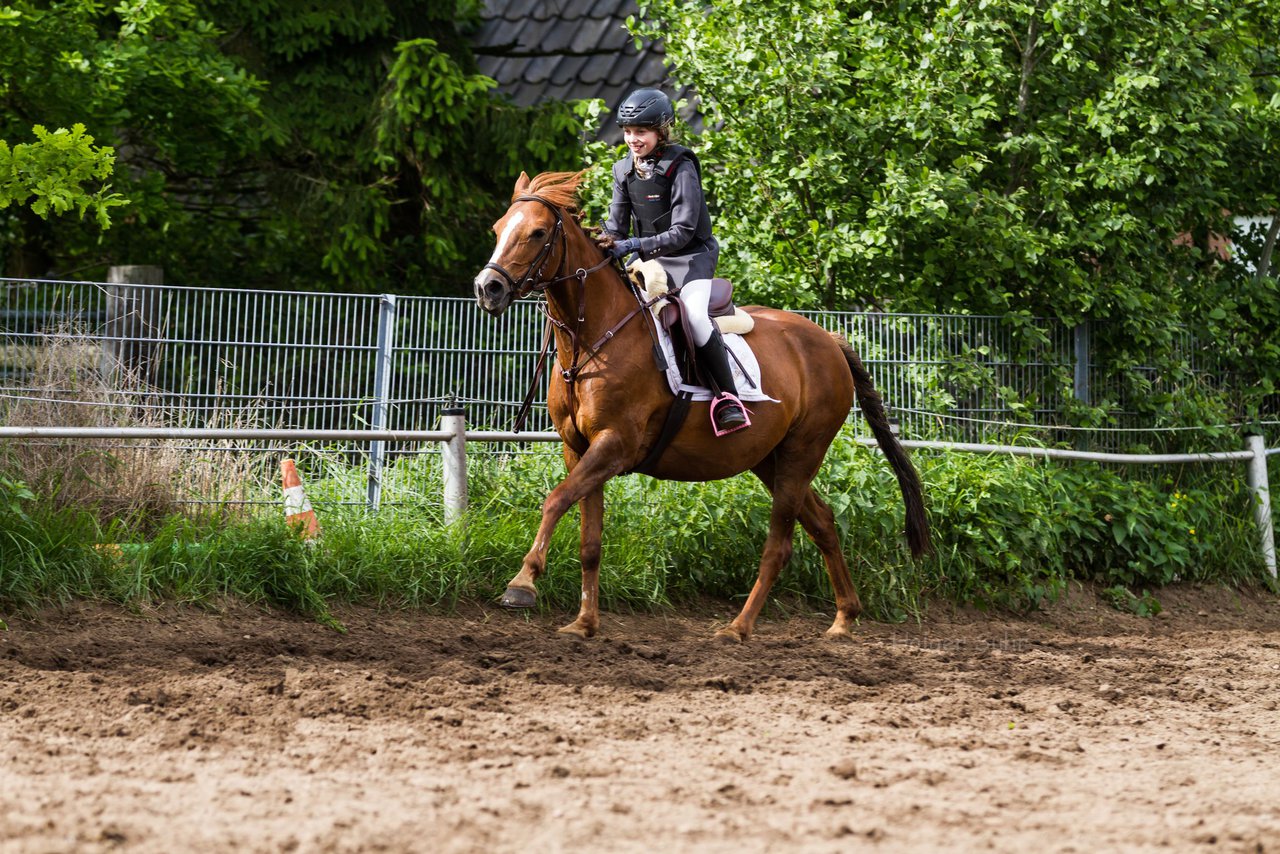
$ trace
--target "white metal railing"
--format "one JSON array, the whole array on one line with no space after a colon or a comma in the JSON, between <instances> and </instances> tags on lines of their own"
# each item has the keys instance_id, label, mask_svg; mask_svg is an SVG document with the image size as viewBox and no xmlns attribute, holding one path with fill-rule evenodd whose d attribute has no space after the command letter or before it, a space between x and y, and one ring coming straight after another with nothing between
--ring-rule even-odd
<instances>
[{"instance_id":1,"label":"white metal railing","mask_svg":"<svg viewBox=\"0 0 1280 854\"><path fill-rule=\"evenodd\" d=\"M82 439L89 438L187 440L291 441L308 440L324 441L442 443L444 519L447 525L462 521L468 505L466 444L470 443L535 442L560 442L560 436L553 432L467 431L464 410L452 407L441 416L441 430L224 429L212 428L133 428L0 426L0 439ZM1238 451L1180 454L1127 454L1034 447L916 440L900 440L903 447L967 453L1004 454L1054 459L1130 464L1161 464L1211 462L1246 462L1248 466L1247 484L1254 497L1255 520L1259 533L1259 549L1269 575L1278 576L1266 457L1280 452L1280 448L1267 449L1262 435L1246 435L1246 448ZM879 446L873 437L854 437L856 442L874 448Z\"/></svg>"}]
</instances>

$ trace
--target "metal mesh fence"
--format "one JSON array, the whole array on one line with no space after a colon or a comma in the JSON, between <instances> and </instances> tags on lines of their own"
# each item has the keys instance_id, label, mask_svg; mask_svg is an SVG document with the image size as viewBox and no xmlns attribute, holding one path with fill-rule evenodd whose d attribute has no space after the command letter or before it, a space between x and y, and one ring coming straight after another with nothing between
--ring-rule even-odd
<instances>
[{"instance_id":1,"label":"metal mesh fence","mask_svg":"<svg viewBox=\"0 0 1280 854\"><path fill-rule=\"evenodd\" d=\"M545 319L530 300L518 303L499 319L483 314L470 299L309 293L145 285L0 279L0 407L36 394L32 379L41 353L56 341L68 342L82 366L130 390L129 400L118 405L151 410L154 418L178 426L220 426L231 423L268 427L431 429L450 400L466 408L469 424L486 430L508 427L531 379ZM1061 426L1064 409L1081 379L1077 332L1049 319L1024 323L1018 331L998 317L808 311L809 318L853 341L905 435L973 441L1007 438L1013 424ZM1124 391L1102 365L1089 365L1084 375L1098 394L1119 401ZM528 430L550 430L540 390ZM38 393L56 398L71 391L45 384ZM418 448L391 447L388 454L410 453Z\"/></svg>"}]
</instances>

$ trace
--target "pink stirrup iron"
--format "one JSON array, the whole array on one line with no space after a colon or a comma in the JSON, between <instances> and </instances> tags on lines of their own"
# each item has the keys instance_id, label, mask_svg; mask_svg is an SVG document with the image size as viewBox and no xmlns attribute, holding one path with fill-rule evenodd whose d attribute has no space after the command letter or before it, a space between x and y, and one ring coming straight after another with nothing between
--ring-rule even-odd
<instances>
[{"instance_id":1,"label":"pink stirrup iron","mask_svg":"<svg viewBox=\"0 0 1280 854\"><path fill-rule=\"evenodd\" d=\"M750 412L736 395L725 392L713 400L709 409L709 413L714 434L718 437L733 433L751 426ZM743 413L745 419L744 423L725 430L719 428L716 421L716 413L719 408L729 403L736 403Z\"/></svg>"}]
</instances>

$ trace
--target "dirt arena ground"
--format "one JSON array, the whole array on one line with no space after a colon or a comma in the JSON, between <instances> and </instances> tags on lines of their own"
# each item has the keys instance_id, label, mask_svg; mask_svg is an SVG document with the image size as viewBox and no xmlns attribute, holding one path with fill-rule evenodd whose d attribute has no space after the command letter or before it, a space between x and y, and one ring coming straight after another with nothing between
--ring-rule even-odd
<instances>
[{"instance_id":1,"label":"dirt arena ground","mask_svg":"<svg viewBox=\"0 0 1280 854\"><path fill-rule=\"evenodd\" d=\"M1162 592L1165 614L1153 620L1121 615L1081 590L1043 614L1021 618L935 609L923 622L899 626L864 622L852 643L822 640L828 619L816 613L765 620L748 645L730 649L707 641L727 614L606 615L601 638L585 643L554 635L564 615L527 617L479 607L451 616L344 610L345 635L296 618L236 606L218 614L170 607L139 615L87 605L9 622L0 635L0 852L669 851L1280 851L1280 602L1216 589Z\"/></svg>"}]
</instances>

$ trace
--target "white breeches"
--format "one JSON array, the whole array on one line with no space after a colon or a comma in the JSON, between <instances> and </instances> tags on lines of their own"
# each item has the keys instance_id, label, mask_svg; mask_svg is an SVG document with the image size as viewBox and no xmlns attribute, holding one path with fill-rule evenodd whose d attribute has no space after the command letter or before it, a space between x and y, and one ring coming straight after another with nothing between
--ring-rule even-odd
<instances>
[{"instance_id":1,"label":"white breeches","mask_svg":"<svg viewBox=\"0 0 1280 854\"><path fill-rule=\"evenodd\" d=\"M710 279L698 279L687 282L680 290L680 298L685 304L688 322L694 341L694 345L700 347L706 344L712 334L712 322L708 315L712 283Z\"/></svg>"}]
</instances>

